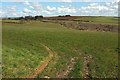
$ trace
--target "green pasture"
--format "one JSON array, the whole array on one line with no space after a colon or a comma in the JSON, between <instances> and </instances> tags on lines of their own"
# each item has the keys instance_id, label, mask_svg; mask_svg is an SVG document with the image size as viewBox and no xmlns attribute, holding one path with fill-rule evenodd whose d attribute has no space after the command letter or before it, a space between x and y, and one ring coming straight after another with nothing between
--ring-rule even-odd
<instances>
[{"instance_id":1,"label":"green pasture","mask_svg":"<svg viewBox=\"0 0 120 80\"><path fill-rule=\"evenodd\" d=\"M101 16L102 17L95 16L97 17L93 16L89 17L91 16L86 17L88 16L84 17L80 17L79 19L79 17L74 20L82 20L82 22L86 21L90 21L86 23L90 23L101 24L107 24L114 25L118 25L118 17L110 17L112 16L108 17L109 16L105 17Z\"/></svg>"},{"instance_id":2,"label":"green pasture","mask_svg":"<svg viewBox=\"0 0 120 80\"><path fill-rule=\"evenodd\" d=\"M46 50L41 44L41 43L47 46L52 50L56 52L57 56L59 56L59 58L55 57L54 56L52 60L42 73L38 75L38 79L40 77L48 76L52 77L56 77L56 73L60 71L67 66L67 65L72 57L78 57L78 59L76 62L74 70L70 72L69 77L82 77L83 71L83 54L92 55L93 59L93 60L92 64L88 67L90 67L90 74L92 78L100 77L105 78L105 77L109 78L113 78L117 77L118 61L118 53L117 53L119 49L118 46L118 33L106 32L87 31L83 31L71 29L66 28L56 23L43 22L37 21L30 21L30 22L22 24L5 23L4 22L2 27L3 29L3 35L2 39L3 43L2 53L3 51L2 58L3 64L2 66L3 70L3 74L2 74L4 78L13 77L19 77L27 75L32 73L42 62L48 56L48 52ZM96 18L95 17L97 23L98 22L100 21ZM53 65L52 62L57 62ZM116 23L117 22L113 22L113 24ZM109 23L111 20L107 22ZM102 20L102 18L99 19Z\"/></svg>"}]
</instances>

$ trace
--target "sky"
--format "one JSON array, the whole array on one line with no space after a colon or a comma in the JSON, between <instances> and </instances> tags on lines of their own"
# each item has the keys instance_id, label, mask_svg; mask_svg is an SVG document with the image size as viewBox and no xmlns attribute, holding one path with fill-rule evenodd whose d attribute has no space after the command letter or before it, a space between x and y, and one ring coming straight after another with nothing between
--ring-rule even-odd
<instances>
[{"instance_id":1,"label":"sky","mask_svg":"<svg viewBox=\"0 0 120 80\"><path fill-rule=\"evenodd\" d=\"M113 0L115 1L111 0L2 0L0 3L0 5L3 5L0 8L0 17L14 17L29 16L27 15L32 16L40 15L47 16L53 16L64 15L81 16L118 16L118 12L120 12L118 9L118 4L119 0Z\"/></svg>"}]
</instances>

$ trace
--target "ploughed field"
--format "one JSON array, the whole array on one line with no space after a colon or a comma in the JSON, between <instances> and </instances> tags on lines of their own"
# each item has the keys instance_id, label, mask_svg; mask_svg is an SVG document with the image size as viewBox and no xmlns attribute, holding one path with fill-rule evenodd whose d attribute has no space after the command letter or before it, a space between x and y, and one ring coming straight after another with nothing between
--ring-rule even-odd
<instances>
[{"instance_id":1,"label":"ploughed field","mask_svg":"<svg viewBox=\"0 0 120 80\"><path fill-rule=\"evenodd\" d=\"M17 78L15 77L24 78L36 78L34 77L41 78L53 78L57 77L59 78L63 77L68 77L93 78L116 78L117 76L118 64L118 50L119 52L118 43L118 33L116 32L109 32L111 31L106 32L87 30L82 31L80 30L68 28L63 26L63 25L56 23L52 23L49 21L45 22L39 21L28 21L28 22L17 24L19 23L3 23L2 32L3 37L2 38L3 43L2 52L3 52L2 57L2 74L3 78ZM114 21L113 22L115 25Z\"/></svg>"}]
</instances>

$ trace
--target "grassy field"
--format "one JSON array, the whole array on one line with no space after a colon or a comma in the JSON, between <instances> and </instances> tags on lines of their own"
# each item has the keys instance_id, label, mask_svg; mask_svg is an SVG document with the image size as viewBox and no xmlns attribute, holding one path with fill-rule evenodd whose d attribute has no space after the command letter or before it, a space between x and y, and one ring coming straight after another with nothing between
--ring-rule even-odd
<instances>
[{"instance_id":1,"label":"grassy field","mask_svg":"<svg viewBox=\"0 0 120 80\"><path fill-rule=\"evenodd\" d=\"M0 20L0 22L8 22L15 23L19 23L21 21L19 20L11 20L3 19L5 20Z\"/></svg>"},{"instance_id":2,"label":"grassy field","mask_svg":"<svg viewBox=\"0 0 120 80\"><path fill-rule=\"evenodd\" d=\"M74 19L76 20L82 20L83 22L86 21L90 21L88 23L102 24L116 25L118 25L118 18L116 17L99 17L95 16L97 17L93 16L91 17L82 17Z\"/></svg>"},{"instance_id":3,"label":"grassy field","mask_svg":"<svg viewBox=\"0 0 120 80\"><path fill-rule=\"evenodd\" d=\"M83 62L85 54L86 55L90 55L92 56L92 60L90 65L89 66L89 71L90 77L94 78L98 77L103 78L115 78L117 77L118 63L118 34L116 31L115 33L109 32L86 31L83 31L71 29L66 28L58 24L53 23L36 21L26 23L22 24L18 24L4 23L3 26L3 48L2 52L3 52L2 58L3 64L3 74L2 74L4 78L13 77L20 77L25 76L32 73L46 58L48 55L48 51L40 44L43 44L47 46L56 53L43 72L37 76L38 78L47 76L55 78L57 74L67 67L69 63L71 58L76 57L76 63L73 70L68 74L68 77L80 77L82 78L84 74L84 65L83 67L84 61Z\"/></svg>"}]
</instances>

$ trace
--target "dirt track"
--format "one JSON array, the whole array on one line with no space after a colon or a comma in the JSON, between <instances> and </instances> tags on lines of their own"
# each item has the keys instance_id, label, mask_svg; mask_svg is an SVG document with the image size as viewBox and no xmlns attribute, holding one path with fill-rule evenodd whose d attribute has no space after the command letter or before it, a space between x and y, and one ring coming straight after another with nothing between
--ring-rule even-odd
<instances>
[{"instance_id":1,"label":"dirt track","mask_svg":"<svg viewBox=\"0 0 120 80\"><path fill-rule=\"evenodd\" d=\"M55 55L55 52L53 51L48 47L42 44L41 45L48 51L49 55L48 56L42 64L41 63L37 69L36 67L36 70L32 73L22 78L35 78L39 75L38 74L42 73L49 63L54 55ZM71 58L70 63L69 61L68 67L64 68L63 70L57 73L56 77L59 78L66 78L71 70L73 70L74 66L76 62L75 63L75 58ZM86 55L84 56L84 60L83 64L84 62L83 74L83 78L90 78L89 69L89 65L91 64L92 56L90 55Z\"/></svg>"},{"instance_id":2,"label":"dirt track","mask_svg":"<svg viewBox=\"0 0 120 80\"><path fill-rule=\"evenodd\" d=\"M37 77L37 75L41 73L47 66L49 62L52 58L54 56L54 52L46 46L42 44L42 45L49 53L49 55L44 62L40 65L39 66L33 73L25 77L26 78L33 78Z\"/></svg>"}]
</instances>

